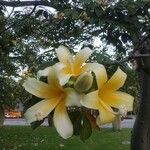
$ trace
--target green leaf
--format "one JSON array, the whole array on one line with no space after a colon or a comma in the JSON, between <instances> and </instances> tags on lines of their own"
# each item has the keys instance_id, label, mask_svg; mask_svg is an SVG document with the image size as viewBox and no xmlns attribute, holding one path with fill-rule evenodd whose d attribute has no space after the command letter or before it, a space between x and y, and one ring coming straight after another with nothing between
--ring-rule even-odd
<instances>
[{"instance_id":1,"label":"green leaf","mask_svg":"<svg viewBox=\"0 0 150 150\"><path fill-rule=\"evenodd\" d=\"M40 121L35 121L30 124L32 129L34 130L41 125L44 121L44 119Z\"/></svg>"},{"instance_id":2,"label":"green leaf","mask_svg":"<svg viewBox=\"0 0 150 150\"><path fill-rule=\"evenodd\" d=\"M72 14L72 10L70 9L65 9L64 12L65 16L68 17Z\"/></svg>"},{"instance_id":3,"label":"green leaf","mask_svg":"<svg viewBox=\"0 0 150 150\"><path fill-rule=\"evenodd\" d=\"M90 0L80 0L81 2L85 4L88 4L92 1Z\"/></svg>"},{"instance_id":4,"label":"green leaf","mask_svg":"<svg viewBox=\"0 0 150 150\"><path fill-rule=\"evenodd\" d=\"M91 124L89 120L85 114L79 111L72 111L74 112L69 112L69 116L73 125L73 131L74 131L73 135L77 136L79 135L81 140L84 141L88 139L91 135L92 133L92 129Z\"/></svg>"},{"instance_id":5,"label":"green leaf","mask_svg":"<svg viewBox=\"0 0 150 150\"><path fill-rule=\"evenodd\" d=\"M85 117L87 116L83 114L82 119L80 133L80 139L83 141L87 140L91 135L92 133L92 129L91 124L87 117Z\"/></svg>"},{"instance_id":6,"label":"green leaf","mask_svg":"<svg viewBox=\"0 0 150 150\"><path fill-rule=\"evenodd\" d=\"M81 123L82 115L81 117L81 112L77 111L73 111L75 112L69 112L69 115L73 125L73 129L74 133L72 134L76 136L80 134Z\"/></svg>"},{"instance_id":7,"label":"green leaf","mask_svg":"<svg viewBox=\"0 0 150 150\"><path fill-rule=\"evenodd\" d=\"M79 14L78 13L75 9L73 10L72 11L72 19L78 19Z\"/></svg>"},{"instance_id":8,"label":"green leaf","mask_svg":"<svg viewBox=\"0 0 150 150\"><path fill-rule=\"evenodd\" d=\"M103 13L104 15L104 12L102 8L100 7L96 7L95 10L95 14L98 16L96 17L100 17Z\"/></svg>"}]
</instances>

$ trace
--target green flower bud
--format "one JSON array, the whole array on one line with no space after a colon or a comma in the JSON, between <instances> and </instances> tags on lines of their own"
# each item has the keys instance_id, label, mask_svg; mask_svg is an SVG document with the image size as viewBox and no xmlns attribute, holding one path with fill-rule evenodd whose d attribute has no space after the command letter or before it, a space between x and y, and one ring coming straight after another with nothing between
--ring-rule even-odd
<instances>
[{"instance_id":1,"label":"green flower bud","mask_svg":"<svg viewBox=\"0 0 150 150\"><path fill-rule=\"evenodd\" d=\"M91 73L84 73L80 75L75 82L74 85L75 90L81 93L83 92L87 92L91 87L93 82L93 77Z\"/></svg>"}]
</instances>

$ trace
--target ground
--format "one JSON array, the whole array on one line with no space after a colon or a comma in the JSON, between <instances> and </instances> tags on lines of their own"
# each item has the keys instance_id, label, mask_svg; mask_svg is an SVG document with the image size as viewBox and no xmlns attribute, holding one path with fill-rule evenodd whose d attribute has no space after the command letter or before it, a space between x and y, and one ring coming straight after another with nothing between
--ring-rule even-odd
<instances>
[{"instance_id":1,"label":"ground","mask_svg":"<svg viewBox=\"0 0 150 150\"><path fill-rule=\"evenodd\" d=\"M74 136L67 140L62 139L57 133L55 129L54 128L42 126L33 131L29 126L4 126L0 128L0 150L129 150L130 144L131 129L124 129L120 132L113 132L112 129L108 128L102 129L100 131L94 130L92 135L87 141L83 142L77 137Z\"/></svg>"}]
</instances>

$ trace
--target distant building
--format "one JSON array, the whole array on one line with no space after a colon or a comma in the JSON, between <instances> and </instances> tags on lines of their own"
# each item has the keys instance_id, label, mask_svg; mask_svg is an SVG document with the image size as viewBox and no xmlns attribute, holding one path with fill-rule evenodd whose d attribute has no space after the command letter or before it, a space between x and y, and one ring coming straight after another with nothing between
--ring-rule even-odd
<instances>
[{"instance_id":1,"label":"distant building","mask_svg":"<svg viewBox=\"0 0 150 150\"><path fill-rule=\"evenodd\" d=\"M4 110L5 114L5 117L8 118L18 118L22 117L22 112L14 110L14 109L9 108Z\"/></svg>"}]
</instances>

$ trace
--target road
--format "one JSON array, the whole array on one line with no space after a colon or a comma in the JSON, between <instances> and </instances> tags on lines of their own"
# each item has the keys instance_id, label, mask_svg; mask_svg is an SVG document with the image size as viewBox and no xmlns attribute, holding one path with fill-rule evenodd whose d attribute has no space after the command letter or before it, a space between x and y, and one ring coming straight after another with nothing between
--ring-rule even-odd
<instances>
[{"instance_id":1,"label":"road","mask_svg":"<svg viewBox=\"0 0 150 150\"><path fill-rule=\"evenodd\" d=\"M29 125L26 121L25 119L5 119L4 124L5 125ZM131 118L133 119L124 119L121 123L122 128L133 128L134 123L135 119L135 117ZM107 124L102 126L104 128L111 128L112 126L112 124ZM47 118L42 125L44 126L48 126L48 123Z\"/></svg>"}]
</instances>

